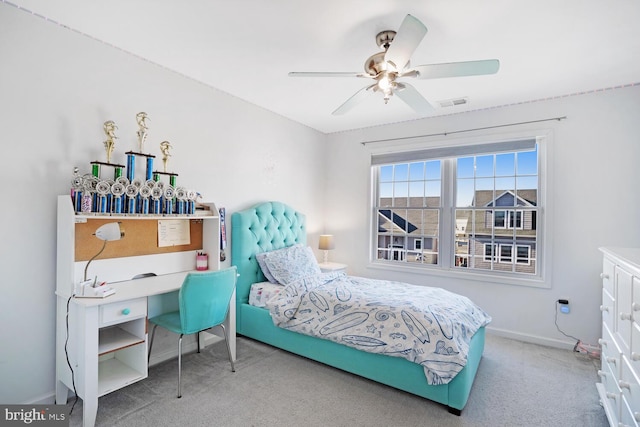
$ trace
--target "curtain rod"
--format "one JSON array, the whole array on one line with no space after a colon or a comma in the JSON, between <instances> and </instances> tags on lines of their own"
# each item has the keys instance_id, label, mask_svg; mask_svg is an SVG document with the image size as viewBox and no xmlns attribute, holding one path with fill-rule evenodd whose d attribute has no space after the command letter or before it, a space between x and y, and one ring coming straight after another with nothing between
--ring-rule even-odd
<instances>
[{"instance_id":1,"label":"curtain rod","mask_svg":"<svg viewBox=\"0 0 640 427\"><path fill-rule=\"evenodd\" d=\"M567 116L563 116L559 117L555 117L537 120L513 123L503 124L491 126L476 128L466 129L454 131L412 136L396 138L385 139L365 141L361 142L363 146L368 144L382 142L395 141L418 138L426 137L439 136L447 136L453 134L468 132L491 129L505 127L528 124L544 122L549 121L560 121L568 118Z\"/></svg>"}]
</instances>

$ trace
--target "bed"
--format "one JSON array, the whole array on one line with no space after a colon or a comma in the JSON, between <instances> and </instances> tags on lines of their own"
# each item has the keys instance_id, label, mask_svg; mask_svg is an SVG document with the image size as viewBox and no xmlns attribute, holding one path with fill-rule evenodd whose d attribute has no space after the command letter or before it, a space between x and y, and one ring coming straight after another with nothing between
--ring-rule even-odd
<instances>
[{"instance_id":1,"label":"bed","mask_svg":"<svg viewBox=\"0 0 640 427\"><path fill-rule=\"evenodd\" d=\"M280 202L265 202L248 209L233 213L231 219L231 248L232 264L236 266L239 274L236 295L236 333L331 366L445 405L451 414L460 415L467 402L484 349L485 331L484 326L478 328L470 339L465 366L447 384L428 385L424 367L400 357L368 352L336 342L303 334L275 326L268 309L249 304L249 295L252 285L267 281L255 255L297 245L306 245L306 230L305 215Z\"/></svg>"}]
</instances>

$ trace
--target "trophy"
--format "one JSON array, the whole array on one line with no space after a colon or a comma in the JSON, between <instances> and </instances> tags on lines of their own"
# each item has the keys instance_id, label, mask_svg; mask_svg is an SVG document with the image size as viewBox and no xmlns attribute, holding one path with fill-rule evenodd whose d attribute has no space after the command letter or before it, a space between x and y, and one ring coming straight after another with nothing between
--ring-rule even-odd
<instances>
[{"instance_id":1,"label":"trophy","mask_svg":"<svg viewBox=\"0 0 640 427\"><path fill-rule=\"evenodd\" d=\"M130 184L126 186L125 193L127 197L128 201L127 209L127 213L132 214L136 214L136 196L138 195L139 191L138 187L134 184Z\"/></svg>"},{"instance_id":2,"label":"trophy","mask_svg":"<svg viewBox=\"0 0 640 427\"><path fill-rule=\"evenodd\" d=\"M187 193L188 205L187 212L192 215L195 214L195 208L196 200L198 196L198 193L194 190L188 190Z\"/></svg>"},{"instance_id":3,"label":"trophy","mask_svg":"<svg viewBox=\"0 0 640 427\"><path fill-rule=\"evenodd\" d=\"M145 214L149 214L149 196L150 198L152 192L152 188L150 187L145 183L139 189L139 195L141 199L140 208L140 213Z\"/></svg>"},{"instance_id":4,"label":"trophy","mask_svg":"<svg viewBox=\"0 0 640 427\"><path fill-rule=\"evenodd\" d=\"M128 151L126 165L111 163L117 139L116 132L118 127L113 120L108 120L103 123L103 128L106 138L103 143L106 154L106 161L91 161L91 173L81 175L76 166L71 183L71 195L74 211L78 214L90 213L108 215L136 214L175 215L193 215L199 193L177 186L177 173L168 172L168 165L173 147L169 141L160 142L163 164L163 171L153 171L154 155L142 153L148 134L148 116L146 112L136 113L137 131L137 147L139 152ZM136 177L136 157L146 157L146 176ZM100 174L105 167L114 168L113 177L104 177ZM161 181L162 174L168 176L168 182Z\"/></svg>"},{"instance_id":5,"label":"trophy","mask_svg":"<svg viewBox=\"0 0 640 427\"><path fill-rule=\"evenodd\" d=\"M137 131L138 141L139 153L143 152L144 143L146 139L147 135L148 127L146 123L147 118L147 113L143 112L139 112L136 116L137 123L139 128L138 133Z\"/></svg>"},{"instance_id":6,"label":"trophy","mask_svg":"<svg viewBox=\"0 0 640 427\"><path fill-rule=\"evenodd\" d=\"M169 141L164 141L160 144L160 148L163 155L163 163L164 171L153 171L153 179L158 182L160 182L161 175L169 175L169 183L172 187L176 188L176 178L178 174L170 172L167 172L168 161L171 156L170 149L173 148Z\"/></svg>"},{"instance_id":7,"label":"trophy","mask_svg":"<svg viewBox=\"0 0 640 427\"><path fill-rule=\"evenodd\" d=\"M118 195L120 199L120 206L121 210L117 213L125 213L127 210L127 206L125 203L127 189L130 184L130 182L127 177L121 176L116 179L116 184L120 184L117 188L118 192ZM112 194L116 195L116 194L112 185Z\"/></svg>"},{"instance_id":8,"label":"trophy","mask_svg":"<svg viewBox=\"0 0 640 427\"><path fill-rule=\"evenodd\" d=\"M167 173L167 168L168 160L171 155L170 152L170 148L172 148L171 144L167 141L162 141L164 142L160 143L160 148L163 155L163 160L164 172Z\"/></svg>"},{"instance_id":9,"label":"trophy","mask_svg":"<svg viewBox=\"0 0 640 427\"><path fill-rule=\"evenodd\" d=\"M76 167L74 167L74 175L71 184L71 189L72 199L74 203L74 210L77 214L82 211L81 207L82 199L82 191L84 187L83 181L84 182L83 178L78 173L79 169Z\"/></svg>"},{"instance_id":10,"label":"trophy","mask_svg":"<svg viewBox=\"0 0 640 427\"><path fill-rule=\"evenodd\" d=\"M125 192L125 185L120 181L116 181L111 187L111 192L113 197L112 206L112 213L119 214L123 212L122 206L123 196Z\"/></svg>"},{"instance_id":11,"label":"trophy","mask_svg":"<svg viewBox=\"0 0 640 427\"><path fill-rule=\"evenodd\" d=\"M103 127L104 131L107 136L107 140L103 142L106 150L107 159L107 163L111 163L111 158L113 151L115 147L115 139L118 139L115 135L115 131L117 127L114 121L111 120L104 122Z\"/></svg>"},{"instance_id":12,"label":"trophy","mask_svg":"<svg viewBox=\"0 0 640 427\"><path fill-rule=\"evenodd\" d=\"M161 199L163 195L163 191L161 187L159 186L154 186L151 190L151 198L153 199L152 212L154 214L160 214L162 213L161 204Z\"/></svg>"},{"instance_id":13,"label":"trophy","mask_svg":"<svg viewBox=\"0 0 640 427\"><path fill-rule=\"evenodd\" d=\"M96 211L94 204L94 196L96 189L98 178L94 176L90 175L85 175L83 181L83 188L81 205L81 209L82 213L88 213Z\"/></svg>"},{"instance_id":14,"label":"trophy","mask_svg":"<svg viewBox=\"0 0 640 427\"><path fill-rule=\"evenodd\" d=\"M111 163L112 156L115 146L115 141L117 138L114 131L118 128L114 121L110 120L103 123L103 128L107 138L103 143L106 151L107 162L97 161L97 160L90 163L92 168L92 174L98 181L101 180L101 169L104 167L111 167L114 169L113 180L120 176L121 176L124 166L122 165ZM94 202L94 211L99 211L99 205L97 199ZM107 196L107 205L109 201Z\"/></svg>"},{"instance_id":15,"label":"trophy","mask_svg":"<svg viewBox=\"0 0 640 427\"><path fill-rule=\"evenodd\" d=\"M171 185L167 185L163 190L163 194L165 202L165 208L164 210L167 215L173 214L173 199L175 191L173 187Z\"/></svg>"},{"instance_id":16,"label":"trophy","mask_svg":"<svg viewBox=\"0 0 640 427\"><path fill-rule=\"evenodd\" d=\"M136 116L136 119L138 126L137 136L138 140L138 152L129 151L125 153L127 156L127 177L131 183L133 182L135 174L136 157L142 157L146 158L146 170L145 179L147 180L152 178L153 168L153 164L155 156L151 154L147 154L143 153L144 144L148 133L148 127L146 122L148 119L147 113L143 112L139 112Z\"/></svg>"},{"instance_id":17,"label":"trophy","mask_svg":"<svg viewBox=\"0 0 640 427\"><path fill-rule=\"evenodd\" d=\"M97 208L97 212L104 214L109 212L108 207L108 196L110 196L111 185L109 182L102 180L97 183L96 187L96 191L98 195Z\"/></svg>"},{"instance_id":18,"label":"trophy","mask_svg":"<svg viewBox=\"0 0 640 427\"><path fill-rule=\"evenodd\" d=\"M175 192L175 196L177 200L176 205L177 203L177 207L176 210L178 214L185 214L185 208L187 197L187 190L182 187L178 187Z\"/></svg>"}]
</instances>

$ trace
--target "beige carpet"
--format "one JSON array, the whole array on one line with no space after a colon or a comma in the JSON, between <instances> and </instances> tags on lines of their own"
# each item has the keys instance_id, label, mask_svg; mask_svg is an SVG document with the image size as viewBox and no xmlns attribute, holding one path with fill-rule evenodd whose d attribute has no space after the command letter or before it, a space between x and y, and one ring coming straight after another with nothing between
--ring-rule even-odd
<instances>
[{"instance_id":1,"label":"beige carpet","mask_svg":"<svg viewBox=\"0 0 640 427\"><path fill-rule=\"evenodd\" d=\"M235 374L231 372L223 341L212 345L200 354L187 354L183 360L183 398L176 399L177 365L173 360L151 368L147 379L100 398L97 420L97 426L302 426L544 426L606 426L607 422L595 388L598 362L578 353L519 342L487 334L486 348L468 404L460 417L450 414L444 406L349 374L242 337L237 339L238 355ZM82 406L80 400L71 417L71 426L81 426Z\"/></svg>"}]
</instances>

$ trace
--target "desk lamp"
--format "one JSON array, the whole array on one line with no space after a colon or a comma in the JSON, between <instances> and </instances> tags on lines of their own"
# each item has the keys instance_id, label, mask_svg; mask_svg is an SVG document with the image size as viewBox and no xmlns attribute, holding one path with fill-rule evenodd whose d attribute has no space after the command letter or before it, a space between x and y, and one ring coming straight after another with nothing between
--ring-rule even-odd
<instances>
[{"instance_id":1,"label":"desk lamp","mask_svg":"<svg viewBox=\"0 0 640 427\"><path fill-rule=\"evenodd\" d=\"M99 252L90 259L85 267L84 272L84 280L87 281L87 271L89 266L91 262L99 256L104 250L108 241L114 241L119 240L124 237L125 233L124 229L120 227L120 222L114 222L112 223L108 223L103 225L96 230L94 234L98 239L103 240L103 245Z\"/></svg>"},{"instance_id":2,"label":"desk lamp","mask_svg":"<svg viewBox=\"0 0 640 427\"><path fill-rule=\"evenodd\" d=\"M320 235L319 240L319 246L318 244L319 249L324 251L324 263L328 263L328 254L329 250L331 250L335 248L335 244L333 239L333 235Z\"/></svg>"}]
</instances>

